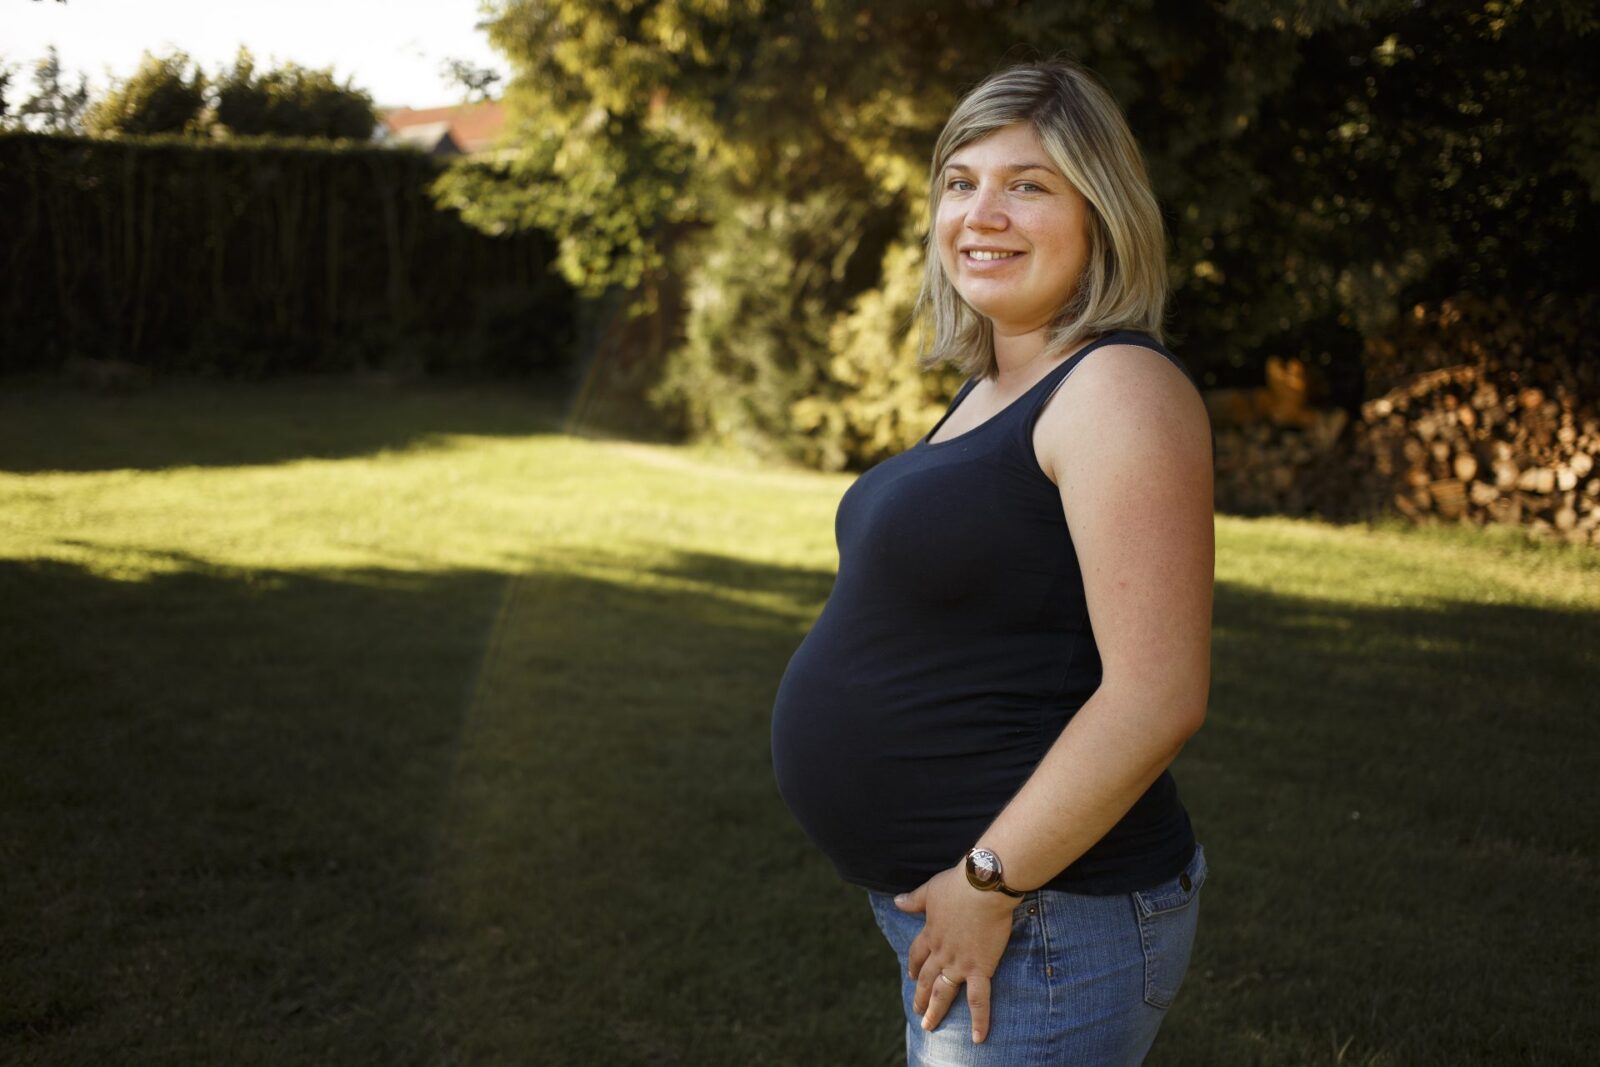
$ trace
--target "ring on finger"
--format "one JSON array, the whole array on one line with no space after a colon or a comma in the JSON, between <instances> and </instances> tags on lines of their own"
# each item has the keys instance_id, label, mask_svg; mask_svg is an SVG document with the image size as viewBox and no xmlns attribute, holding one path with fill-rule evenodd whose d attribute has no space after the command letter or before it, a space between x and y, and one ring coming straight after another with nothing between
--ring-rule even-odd
<instances>
[{"instance_id":1,"label":"ring on finger","mask_svg":"<svg viewBox=\"0 0 1600 1067\"><path fill-rule=\"evenodd\" d=\"M953 980L947 975L941 972L938 977L948 983L953 988L959 988L960 983Z\"/></svg>"}]
</instances>

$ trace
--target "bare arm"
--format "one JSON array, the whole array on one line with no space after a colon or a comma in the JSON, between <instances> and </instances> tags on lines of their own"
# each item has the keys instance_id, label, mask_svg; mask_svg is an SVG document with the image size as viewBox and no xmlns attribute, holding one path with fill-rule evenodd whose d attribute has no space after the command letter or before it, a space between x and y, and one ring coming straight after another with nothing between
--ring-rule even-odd
<instances>
[{"instance_id":1,"label":"bare arm","mask_svg":"<svg viewBox=\"0 0 1600 1067\"><path fill-rule=\"evenodd\" d=\"M1036 429L1041 465L1057 484L1084 580L1088 611L1103 666L1101 685L1075 715L1018 792L977 842L1000 855L1008 884L1020 889L1038 888L1075 860L1119 821L1201 725L1208 697L1214 548L1210 430L1201 397L1179 370L1159 354L1141 346L1107 346L1086 359L1044 409ZM928 920L908 950L908 974L918 983L912 1003L927 1029L940 1023L961 980L967 987L975 1043L986 1039L990 1017L991 976L1010 936L1013 899L969 887L959 861L896 902L905 911L926 912Z\"/></svg>"},{"instance_id":2,"label":"bare arm","mask_svg":"<svg viewBox=\"0 0 1600 1067\"><path fill-rule=\"evenodd\" d=\"M1102 683L1061 734L1028 780L977 843L993 849L1004 861L1007 884L1030 889L1047 882L1105 835L1162 772L1204 720L1210 681L1210 637L1214 572L1213 479L1209 424L1201 397L1177 367L1148 348L1117 345L1104 348L1083 361L1041 414L1036 432L1041 464L1057 484L1082 571L1089 614L1103 666Z\"/></svg>"}]
</instances>

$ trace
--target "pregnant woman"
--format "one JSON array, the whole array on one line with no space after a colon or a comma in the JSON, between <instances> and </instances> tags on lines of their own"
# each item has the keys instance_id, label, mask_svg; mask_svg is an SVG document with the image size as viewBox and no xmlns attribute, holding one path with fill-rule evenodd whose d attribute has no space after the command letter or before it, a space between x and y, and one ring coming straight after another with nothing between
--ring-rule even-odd
<instances>
[{"instance_id":1,"label":"pregnant woman","mask_svg":"<svg viewBox=\"0 0 1600 1067\"><path fill-rule=\"evenodd\" d=\"M848 882L865 889L879 927L901 961L908 1064L1118 1065L1142 1062L1187 970L1207 863L1167 767L1204 719L1209 686L1213 584L1212 439L1203 402L1189 371L1161 342L1167 280L1163 226L1140 152L1114 99L1085 68L1063 61L1015 66L985 79L955 107L932 157L926 272L919 306L934 328L924 368L950 362L968 376L943 416L915 446L865 471L841 498L835 523L840 565L832 595L778 684L771 741L778 788L800 825Z\"/></svg>"}]
</instances>

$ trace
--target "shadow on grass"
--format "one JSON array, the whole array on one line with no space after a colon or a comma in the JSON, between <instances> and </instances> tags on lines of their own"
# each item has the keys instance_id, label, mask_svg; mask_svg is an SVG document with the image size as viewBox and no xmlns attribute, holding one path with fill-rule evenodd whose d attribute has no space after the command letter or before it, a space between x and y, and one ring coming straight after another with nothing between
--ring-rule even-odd
<instances>
[{"instance_id":1,"label":"shadow on grass","mask_svg":"<svg viewBox=\"0 0 1600 1067\"><path fill-rule=\"evenodd\" d=\"M817 915L854 920L843 953L872 959L868 912L813 857L779 803L767 763L765 719L773 685L801 631L798 612L748 606L751 592L816 605L830 577L703 556L684 574L633 575L638 585L571 575L226 572L168 553L164 564L188 569L138 582L106 581L69 565L0 563L0 837L5 906L0 932L0 1060L276 1063L529 1062L530 1047L588 1062L703 1062L726 1054L727 1035L750 1027L736 1062L766 1061L762 1016L789 1034L813 1029L789 1013L816 994L791 973L792 1001L774 996L766 977L778 948L812 936ZM752 940L744 920L768 906L774 925ZM617 561L597 556L545 562L615 571ZM851 1041L859 1032L860 1002L839 1013Z\"/></svg>"},{"instance_id":2,"label":"shadow on grass","mask_svg":"<svg viewBox=\"0 0 1600 1067\"><path fill-rule=\"evenodd\" d=\"M1600 769L1593 693L1600 670L1600 615L1454 603L1434 609L1357 607L1268 596L1256 590L1220 585L1215 615L1214 682L1208 722L1180 756L1175 772L1213 866L1193 968L1152 1062L1183 1064L1584 1062L1599 1035L1594 1019L1568 1009L1577 986L1594 984L1596 908L1574 917L1572 886L1591 882L1600 856L1600 817L1574 796Z\"/></svg>"},{"instance_id":3,"label":"shadow on grass","mask_svg":"<svg viewBox=\"0 0 1600 1067\"><path fill-rule=\"evenodd\" d=\"M262 383L167 383L148 391L124 395L92 393L64 386L31 384L0 389L0 470L17 473L271 464L303 459L341 459L425 445L430 439L455 434L514 436L561 433L572 384L552 377L544 381L473 385L426 384L388 388L337 379L290 380Z\"/></svg>"},{"instance_id":4,"label":"shadow on grass","mask_svg":"<svg viewBox=\"0 0 1600 1067\"><path fill-rule=\"evenodd\" d=\"M4 893L0 1058L60 1062L129 1059L168 1063L557 1062L583 1064L892 1064L902 1061L896 966L858 891L841 885L786 815L769 772L768 713L779 675L831 584L831 575L691 554L650 572L598 552L543 556L529 574L178 574L138 583L107 582L70 567L0 564L0 819ZM1492 607L1384 611L1291 600L1219 588L1213 712L1175 770L1213 865L1195 964L1151 1063L1336 1063L1425 1063L1574 1061L1598 1036L1571 997L1593 974L1593 907L1573 916L1574 889L1595 872L1596 819L1573 792L1595 772L1591 698L1600 617Z\"/></svg>"},{"instance_id":5,"label":"shadow on grass","mask_svg":"<svg viewBox=\"0 0 1600 1067\"><path fill-rule=\"evenodd\" d=\"M0 732L0 843L5 902L0 970L0 1059L9 1062L398 1062L432 1049L428 975L414 961L428 924L420 883L466 695L505 576L485 573L436 574L420 586L413 575L186 572L135 582L105 581L68 566L0 563Z\"/></svg>"}]
</instances>

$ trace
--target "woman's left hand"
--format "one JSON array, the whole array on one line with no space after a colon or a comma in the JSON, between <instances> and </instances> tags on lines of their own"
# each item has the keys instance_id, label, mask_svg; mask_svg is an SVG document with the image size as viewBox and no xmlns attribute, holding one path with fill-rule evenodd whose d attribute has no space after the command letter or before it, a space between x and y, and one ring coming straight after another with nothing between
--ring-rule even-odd
<instances>
[{"instance_id":1,"label":"woman's left hand","mask_svg":"<svg viewBox=\"0 0 1600 1067\"><path fill-rule=\"evenodd\" d=\"M926 912L925 925L911 943L908 954L909 976L918 982L912 1008L923 1015L922 1025L925 1030L935 1029L955 999L962 981L966 982L973 1041L980 1044L988 1033L990 1017L990 981L1009 941L1017 899L1003 893L979 891L968 882L962 866L943 871L909 893L896 897L895 904L904 912Z\"/></svg>"}]
</instances>

